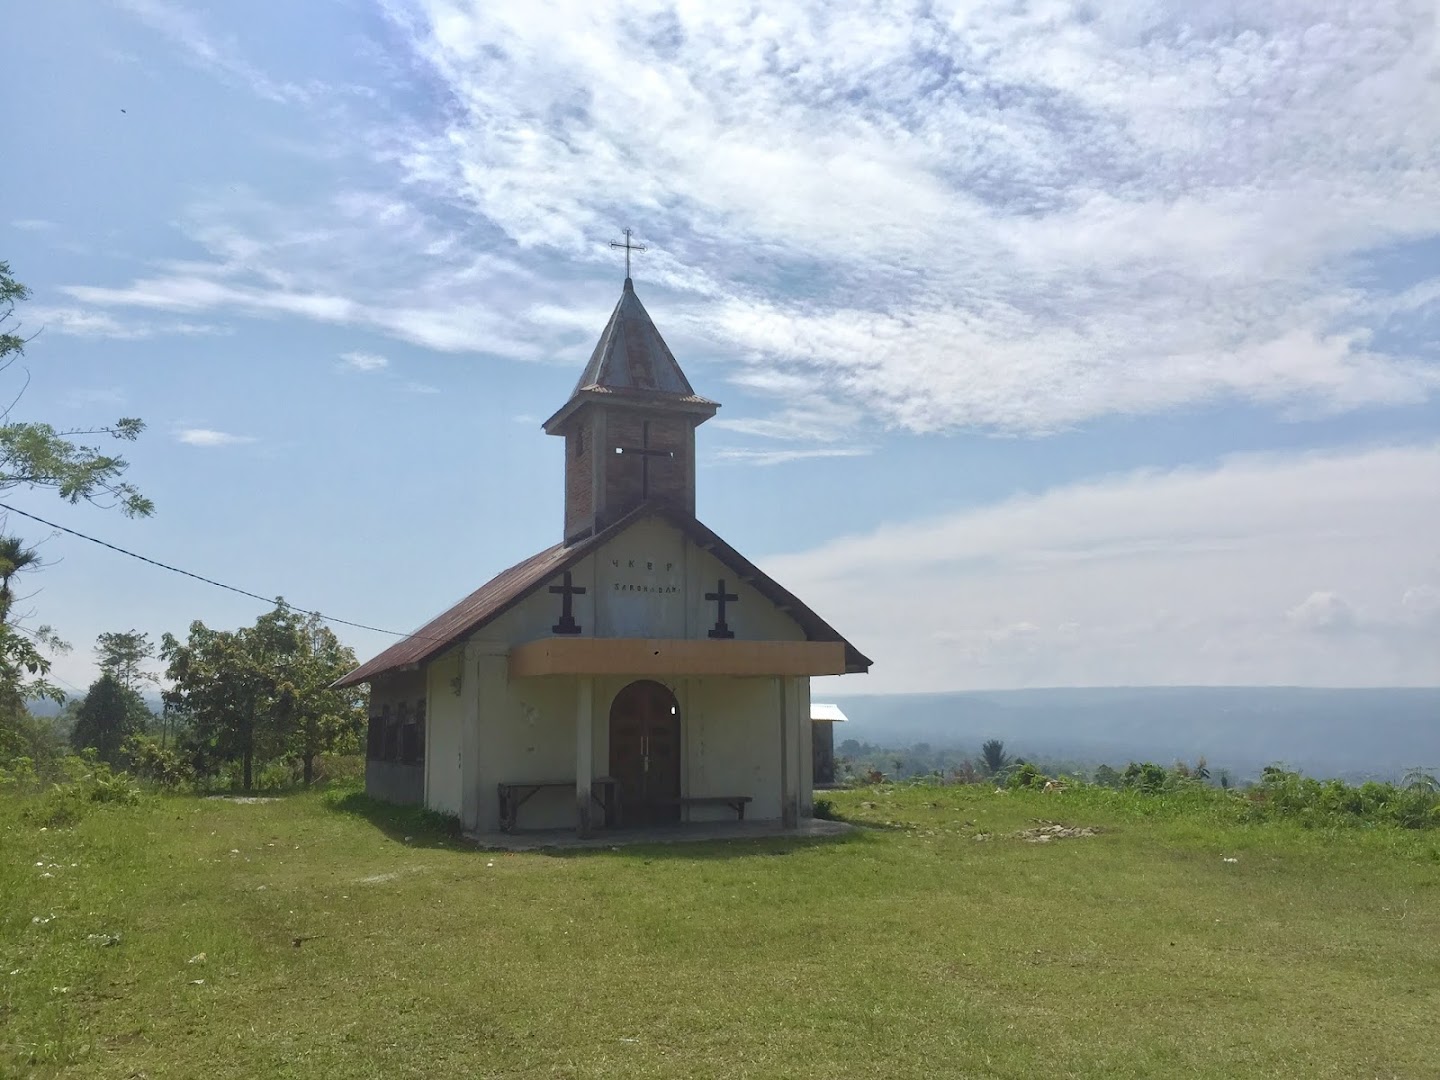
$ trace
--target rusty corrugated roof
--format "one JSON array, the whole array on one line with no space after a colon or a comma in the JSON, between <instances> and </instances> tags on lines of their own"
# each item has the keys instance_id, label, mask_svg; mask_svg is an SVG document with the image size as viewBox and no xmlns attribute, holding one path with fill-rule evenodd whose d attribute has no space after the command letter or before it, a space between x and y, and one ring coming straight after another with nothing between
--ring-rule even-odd
<instances>
[{"instance_id":1,"label":"rusty corrugated roof","mask_svg":"<svg viewBox=\"0 0 1440 1080\"><path fill-rule=\"evenodd\" d=\"M808 640L843 642L846 647L847 673L865 673L872 663L819 616L694 517L667 504L644 504L605 530L571 544L555 545L505 570L445 612L335 682L338 688L366 682L386 673L424 663L492 621L640 519L651 515L671 523L785 612L805 631Z\"/></svg>"},{"instance_id":2,"label":"rusty corrugated roof","mask_svg":"<svg viewBox=\"0 0 1440 1080\"><path fill-rule=\"evenodd\" d=\"M708 418L715 413L719 403L695 393L674 356L636 294L631 279L627 278L620 298L567 402L543 424L546 431L558 435L566 419L588 399L602 397L613 404L618 401L643 407L676 408Z\"/></svg>"},{"instance_id":3,"label":"rusty corrugated roof","mask_svg":"<svg viewBox=\"0 0 1440 1080\"><path fill-rule=\"evenodd\" d=\"M574 393L590 388L651 391L679 397L695 397L694 391L634 290L632 280L626 277L621 297L604 329L588 363L577 382Z\"/></svg>"}]
</instances>

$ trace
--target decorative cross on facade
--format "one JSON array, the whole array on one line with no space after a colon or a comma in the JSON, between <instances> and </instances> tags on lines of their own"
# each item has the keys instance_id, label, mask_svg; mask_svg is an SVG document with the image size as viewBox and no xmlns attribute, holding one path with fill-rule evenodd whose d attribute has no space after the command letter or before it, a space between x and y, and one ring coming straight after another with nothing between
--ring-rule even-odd
<instances>
[{"instance_id":1,"label":"decorative cross on facade","mask_svg":"<svg viewBox=\"0 0 1440 1080\"><path fill-rule=\"evenodd\" d=\"M738 601L739 595L727 592L725 579L721 578L717 584L717 591L705 593L705 600L717 602L717 620L715 625L708 633L709 638L726 639L734 638L734 633L729 628L726 621L726 603Z\"/></svg>"},{"instance_id":2,"label":"decorative cross on facade","mask_svg":"<svg viewBox=\"0 0 1440 1080\"><path fill-rule=\"evenodd\" d=\"M586 588L573 585L571 571L565 571L563 577L563 584L558 586L550 586L548 592L562 596L562 611L559 622L552 627L552 632L558 634L580 634L583 628L575 621L573 614L573 596L586 594Z\"/></svg>"},{"instance_id":3,"label":"decorative cross on facade","mask_svg":"<svg viewBox=\"0 0 1440 1080\"><path fill-rule=\"evenodd\" d=\"M651 458L674 459L674 452L650 447L649 433L650 425L646 421L642 426L642 438L640 447L615 447L615 454L620 455L635 455L639 457L641 465L641 500L649 497L648 483L649 479L649 462Z\"/></svg>"},{"instance_id":4,"label":"decorative cross on facade","mask_svg":"<svg viewBox=\"0 0 1440 1080\"><path fill-rule=\"evenodd\" d=\"M644 245L632 244L632 231L629 227L623 230L625 238L623 242L613 241L609 243L612 248L621 248L625 249L626 265L626 280L631 278L631 251L637 251L642 252L648 249Z\"/></svg>"}]
</instances>

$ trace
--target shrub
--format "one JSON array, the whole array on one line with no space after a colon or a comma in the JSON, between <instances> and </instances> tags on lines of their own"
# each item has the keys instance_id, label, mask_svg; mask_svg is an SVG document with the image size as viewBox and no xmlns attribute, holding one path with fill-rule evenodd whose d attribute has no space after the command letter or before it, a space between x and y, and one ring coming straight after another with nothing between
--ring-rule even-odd
<instances>
[{"instance_id":1,"label":"shrub","mask_svg":"<svg viewBox=\"0 0 1440 1080\"><path fill-rule=\"evenodd\" d=\"M1154 763L1148 762L1142 763L1130 762L1121 776L1124 786L1137 789L1146 794L1157 794L1165 790L1170 783L1170 777L1165 768Z\"/></svg>"},{"instance_id":2,"label":"shrub","mask_svg":"<svg viewBox=\"0 0 1440 1080\"><path fill-rule=\"evenodd\" d=\"M812 816L816 819L831 821L840 820L840 815L836 810L832 800L823 798L815 798L813 802Z\"/></svg>"},{"instance_id":3,"label":"shrub","mask_svg":"<svg viewBox=\"0 0 1440 1080\"><path fill-rule=\"evenodd\" d=\"M166 788L176 788L187 780L188 769L176 749L163 747L154 739L147 736L132 736L126 742L124 751L130 772L142 780Z\"/></svg>"},{"instance_id":4,"label":"shrub","mask_svg":"<svg viewBox=\"0 0 1440 1080\"><path fill-rule=\"evenodd\" d=\"M1249 813L1253 819L1291 818L1308 827L1387 824L1405 828L1428 828L1440 825L1440 793L1416 786L1402 788L1391 784L1370 781L1354 787L1336 779L1321 781L1278 766L1267 766L1260 783L1248 793Z\"/></svg>"},{"instance_id":5,"label":"shrub","mask_svg":"<svg viewBox=\"0 0 1440 1080\"><path fill-rule=\"evenodd\" d=\"M1048 778L1034 764L1026 762L1011 771L1007 780L1007 787L1015 789L1043 787Z\"/></svg>"}]
</instances>

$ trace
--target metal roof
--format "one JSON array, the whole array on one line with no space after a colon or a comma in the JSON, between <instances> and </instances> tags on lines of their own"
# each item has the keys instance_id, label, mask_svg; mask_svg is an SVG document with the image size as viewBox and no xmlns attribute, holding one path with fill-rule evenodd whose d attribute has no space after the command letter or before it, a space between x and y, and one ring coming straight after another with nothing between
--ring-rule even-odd
<instances>
[{"instance_id":1,"label":"metal roof","mask_svg":"<svg viewBox=\"0 0 1440 1080\"><path fill-rule=\"evenodd\" d=\"M812 702L810 713L811 721L840 722L848 721L848 717L842 711L837 704Z\"/></svg>"},{"instance_id":2,"label":"metal roof","mask_svg":"<svg viewBox=\"0 0 1440 1080\"><path fill-rule=\"evenodd\" d=\"M632 280L626 277L622 294L568 400L544 425L546 432L556 433L561 423L588 398L602 396L609 402L672 409L678 406L689 412L711 416L719 404L696 393L635 292Z\"/></svg>"},{"instance_id":3,"label":"metal roof","mask_svg":"<svg viewBox=\"0 0 1440 1080\"><path fill-rule=\"evenodd\" d=\"M846 665L848 673L865 673L872 663L826 622L692 515L667 504L645 503L603 531L570 544L553 546L507 569L442 614L338 680L336 688L370 681L392 671L423 664L488 624L643 517L656 517L671 523L698 546L712 554L788 615L804 630L807 640L844 642L846 649Z\"/></svg>"}]
</instances>

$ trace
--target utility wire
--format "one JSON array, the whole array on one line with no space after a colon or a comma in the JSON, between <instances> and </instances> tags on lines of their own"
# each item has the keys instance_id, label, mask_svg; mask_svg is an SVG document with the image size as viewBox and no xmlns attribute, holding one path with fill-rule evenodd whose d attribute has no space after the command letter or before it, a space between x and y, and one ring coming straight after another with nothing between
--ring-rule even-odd
<instances>
[{"instance_id":1,"label":"utility wire","mask_svg":"<svg viewBox=\"0 0 1440 1080\"><path fill-rule=\"evenodd\" d=\"M137 553L42 518L4 503L0 503L0 510L18 514L48 527L168 571L188 577L216 587L270 604L276 603L276 599L218 581ZM287 603L284 607L303 615L313 615L324 621L402 638L415 637L419 635L390 630L325 615L319 612L298 607ZM431 638L438 641L443 639Z\"/></svg>"}]
</instances>

